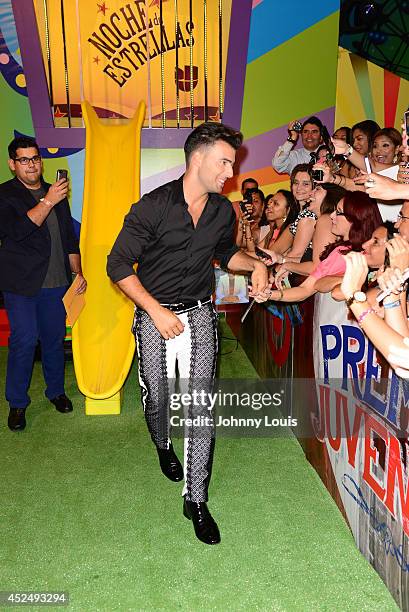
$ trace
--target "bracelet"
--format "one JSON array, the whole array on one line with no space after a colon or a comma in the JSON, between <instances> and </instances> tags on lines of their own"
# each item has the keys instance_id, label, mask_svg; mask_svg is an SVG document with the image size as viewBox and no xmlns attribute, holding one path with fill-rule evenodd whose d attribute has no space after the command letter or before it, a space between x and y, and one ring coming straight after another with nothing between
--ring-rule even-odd
<instances>
[{"instance_id":1,"label":"bracelet","mask_svg":"<svg viewBox=\"0 0 409 612\"><path fill-rule=\"evenodd\" d=\"M251 237L247 237L246 235L246 240L253 242L254 242L254 239Z\"/></svg>"},{"instance_id":2,"label":"bracelet","mask_svg":"<svg viewBox=\"0 0 409 612\"><path fill-rule=\"evenodd\" d=\"M359 316L357 320L359 326L361 326L365 318L370 314L375 313L374 309L372 307L366 310L360 315Z\"/></svg>"},{"instance_id":3,"label":"bracelet","mask_svg":"<svg viewBox=\"0 0 409 612\"><path fill-rule=\"evenodd\" d=\"M52 208L53 207L53 203L52 202L45 198L40 198L40 202L41 202Z\"/></svg>"},{"instance_id":4,"label":"bracelet","mask_svg":"<svg viewBox=\"0 0 409 612\"><path fill-rule=\"evenodd\" d=\"M282 264L284 264L286 262L286 258L284 257L283 256L281 263Z\"/></svg>"},{"instance_id":5,"label":"bracelet","mask_svg":"<svg viewBox=\"0 0 409 612\"><path fill-rule=\"evenodd\" d=\"M280 295L280 297L275 301L281 301L283 297L283 295L284 293L282 288L279 289Z\"/></svg>"},{"instance_id":6,"label":"bracelet","mask_svg":"<svg viewBox=\"0 0 409 612\"><path fill-rule=\"evenodd\" d=\"M400 299L397 300L386 304L384 303L383 305L384 309L390 309L394 308L399 307L401 303L400 300Z\"/></svg>"},{"instance_id":7,"label":"bracelet","mask_svg":"<svg viewBox=\"0 0 409 612\"><path fill-rule=\"evenodd\" d=\"M351 156L354 151L353 147L350 145L348 145L348 147L345 153L343 154L345 158L347 158Z\"/></svg>"}]
</instances>

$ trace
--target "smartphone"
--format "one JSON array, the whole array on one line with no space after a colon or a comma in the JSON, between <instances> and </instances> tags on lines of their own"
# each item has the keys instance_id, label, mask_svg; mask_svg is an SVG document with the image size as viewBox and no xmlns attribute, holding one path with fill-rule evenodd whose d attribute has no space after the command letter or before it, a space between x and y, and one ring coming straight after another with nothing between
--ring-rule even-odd
<instances>
[{"instance_id":1,"label":"smartphone","mask_svg":"<svg viewBox=\"0 0 409 612\"><path fill-rule=\"evenodd\" d=\"M313 181L323 181L324 175L324 170L320 169L315 169L317 170L312 170L311 174Z\"/></svg>"},{"instance_id":2,"label":"smartphone","mask_svg":"<svg viewBox=\"0 0 409 612\"><path fill-rule=\"evenodd\" d=\"M56 175L56 181L58 181L62 179L68 180L68 171L65 169L58 169Z\"/></svg>"},{"instance_id":3,"label":"smartphone","mask_svg":"<svg viewBox=\"0 0 409 612\"><path fill-rule=\"evenodd\" d=\"M272 257L270 255L259 248L257 247L255 247L255 253L258 257L266 259L270 261L273 261Z\"/></svg>"},{"instance_id":4,"label":"smartphone","mask_svg":"<svg viewBox=\"0 0 409 612\"><path fill-rule=\"evenodd\" d=\"M248 211L247 206L248 202L244 200L240 202L240 208L243 214L248 221L250 221L252 220L252 216L250 212Z\"/></svg>"}]
</instances>

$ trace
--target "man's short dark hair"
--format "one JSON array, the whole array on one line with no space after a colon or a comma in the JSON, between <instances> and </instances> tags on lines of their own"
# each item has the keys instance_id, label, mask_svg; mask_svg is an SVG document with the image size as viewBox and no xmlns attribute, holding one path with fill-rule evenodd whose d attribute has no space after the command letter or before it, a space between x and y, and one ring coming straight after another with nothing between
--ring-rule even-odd
<instances>
[{"instance_id":1,"label":"man's short dark hair","mask_svg":"<svg viewBox=\"0 0 409 612\"><path fill-rule=\"evenodd\" d=\"M321 130L323 126L322 122L321 121L318 117L314 116L311 116L303 122L302 127L302 131L307 124L311 124L315 125Z\"/></svg>"},{"instance_id":2,"label":"man's short dark hair","mask_svg":"<svg viewBox=\"0 0 409 612\"><path fill-rule=\"evenodd\" d=\"M188 164L192 153L197 149L204 146L211 146L217 141L221 140L227 143L235 150L239 149L242 144L243 136L240 132L232 128L221 123L211 122L205 122L200 125L191 132L186 141L184 147L186 162Z\"/></svg>"},{"instance_id":3,"label":"man's short dark hair","mask_svg":"<svg viewBox=\"0 0 409 612\"><path fill-rule=\"evenodd\" d=\"M32 147L36 149L38 154L40 154L39 148L34 138L24 136L20 136L13 139L8 146L8 150L9 158L14 160L17 156L17 149L22 148L32 148Z\"/></svg>"},{"instance_id":4,"label":"man's short dark hair","mask_svg":"<svg viewBox=\"0 0 409 612\"><path fill-rule=\"evenodd\" d=\"M249 177L243 180L241 186L241 190L243 190L246 183L250 182L254 183L257 187L258 189L258 181L253 178Z\"/></svg>"}]
</instances>

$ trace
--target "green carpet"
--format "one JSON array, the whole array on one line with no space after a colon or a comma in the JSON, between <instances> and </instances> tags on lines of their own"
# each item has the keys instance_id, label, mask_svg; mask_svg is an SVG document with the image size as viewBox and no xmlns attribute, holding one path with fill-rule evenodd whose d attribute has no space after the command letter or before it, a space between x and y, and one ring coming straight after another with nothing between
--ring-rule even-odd
<instances>
[{"instance_id":1,"label":"green carpet","mask_svg":"<svg viewBox=\"0 0 409 612\"><path fill-rule=\"evenodd\" d=\"M397 609L384 584L355 547L355 543L339 511L294 439L221 439L217 442L209 506L221 528L222 544L208 547L196 540L191 523L182 516L181 484L171 483L161 474L141 413L135 366L126 384L122 415L109 417L85 417L82 397L76 388L72 363L67 364L67 394L73 398L75 409L71 415L58 414L44 397L41 367L36 362L31 390L32 403L27 413L28 424L25 432L13 433L6 428L7 407L3 398L0 404L0 458L1 472L0 499L0 590L69 591L71 610L193 610L352 611ZM220 377L252 377L256 374L240 348L221 358ZM7 350L0 350L0 380L4 386ZM227 353L236 347L233 341L222 341L222 351ZM181 439L174 443L181 457ZM232 334L226 326L223 333Z\"/></svg>"}]
</instances>

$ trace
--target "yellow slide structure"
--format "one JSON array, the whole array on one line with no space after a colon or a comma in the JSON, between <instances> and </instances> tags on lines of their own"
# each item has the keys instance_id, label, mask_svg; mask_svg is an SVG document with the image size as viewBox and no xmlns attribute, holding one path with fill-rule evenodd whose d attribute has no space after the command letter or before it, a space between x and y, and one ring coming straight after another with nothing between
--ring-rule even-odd
<instances>
[{"instance_id":1,"label":"yellow slide structure","mask_svg":"<svg viewBox=\"0 0 409 612\"><path fill-rule=\"evenodd\" d=\"M106 272L107 256L123 224L124 217L130 206L140 198L140 133L145 114L145 103L141 102L132 120L126 123L112 125L113 119L105 123L99 119L89 103L83 101L82 110L86 128L86 146L84 191L80 243L83 272L88 284L85 296L86 304L72 331L72 341L75 372L79 388L86 397L86 414L119 414L121 405L121 390L131 366L135 348L135 343L131 330L133 315L133 305L108 278Z\"/></svg>"}]
</instances>

